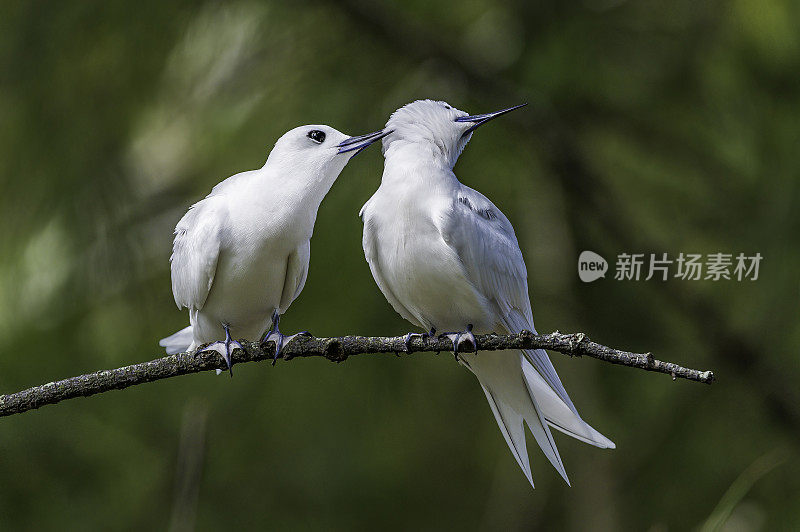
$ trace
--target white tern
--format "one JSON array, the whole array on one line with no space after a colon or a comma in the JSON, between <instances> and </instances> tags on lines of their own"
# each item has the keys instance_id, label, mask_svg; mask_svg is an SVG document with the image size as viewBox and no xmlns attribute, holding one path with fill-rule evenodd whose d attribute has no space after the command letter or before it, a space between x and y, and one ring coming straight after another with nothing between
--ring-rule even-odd
<instances>
[{"instance_id":1,"label":"white tern","mask_svg":"<svg viewBox=\"0 0 800 532\"><path fill-rule=\"evenodd\" d=\"M194 350L204 343L215 342L207 348L219 351L231 370L231 351L240 345L234 338L258 340L275 342L275 360L283 345L292 339L280 333L278 320L303 289L309 268L310 242L319 206L350 158L384 136L382 131L352 138L326 125L305 125L288 131L278 140L261 169L236 174L216 185L208 196L193 205L177 224L171 258L172 291L178 308L188 307L190 325L159 342L169 354Z\"/></svg>"},{"instance_id":2,"label":"white tern","mask_svg":"<svg viewBox=\"0 0 800 532\"><path fill-rule=\"evenodd\" d=\"M524 421L548 459L569 485L567 475L549 427L601 448L614 448L615 444L584 422L574 407L545 350L507 351L476 353L458 352L459 343L469 338L474 345L473 333L515 333L525 329L535 332L528 291L526 267L512 225L503 213L485 196L459 182L452 168L477 127L520 106L473 117L441 101L419 100L398 109L388 120L383 145L385 165L380 186L359 212L364 224L363 248L374 279L391 305L402 317L433 335L438 331L464 331L449 333L457 360L477 376L502 433L512 453L532 487L533 483L525 440Z\"/></svg>"}]
</instances>

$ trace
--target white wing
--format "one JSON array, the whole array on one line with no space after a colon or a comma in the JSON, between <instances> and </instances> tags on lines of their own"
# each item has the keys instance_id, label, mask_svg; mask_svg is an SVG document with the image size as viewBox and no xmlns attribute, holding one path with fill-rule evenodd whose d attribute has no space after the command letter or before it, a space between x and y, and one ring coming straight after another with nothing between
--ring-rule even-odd
<instances>
[{"instance_id":1,"label":"white wing","mask_svg":"<svg viewBox=\"0 0 800 532\"><path fill-rule=\"evenodd\" d=\"M358 214L362 219L364 226L362 244L366 259L370 267L371 272L382 293L395 311L408 321L418 326L423 326L399 300L390 288L383 275L375 238L376 232L373 221L368 212L370 201L367 201Z\"/></svg>"},{"instance_id":2,"label":"white wing","mask_svg":"<svg viewBox=\"0 0 800 532\"><path fill-rule=\"evenodd\" d=\"M287 259L286 274L284 285L282 292L279 312L283 313L298 296L301 292L307 279L308 269L310 258L310 241L307 241L298 247Z\"/></svg>"},{"instance_id":3,"label":"white wing","mask_svg":"<svg viewBox=\"0 0 800 532\"><path fill-rule=\"evenodd\" d=\"M179 308L186 307L192 310L202 309L212 285L217 267L221 243L221 229L227 216L227 210L223 202L216 197L210 196L192 206L175 227L175 236L171 258L171 271L173 295Z\"/></svg>"},{"instance_id":4,"label":"white wing","mask_svg":"<svg viewBox=\"0 0 800 532\"><path fill-rule=\"evenodd\" d=\"M528 291L526 266L511 223L499 209L487 198L471 188L462 185L454 201L452 215L445 218L440 228L443 238L457 253L469 279L480 293L496 306L502 324L511 334L526 329L535 331ZM525 355L545 380L577 416L577 411L562 384L545 350L525 350Z\"/></svg>"}]
</instances>

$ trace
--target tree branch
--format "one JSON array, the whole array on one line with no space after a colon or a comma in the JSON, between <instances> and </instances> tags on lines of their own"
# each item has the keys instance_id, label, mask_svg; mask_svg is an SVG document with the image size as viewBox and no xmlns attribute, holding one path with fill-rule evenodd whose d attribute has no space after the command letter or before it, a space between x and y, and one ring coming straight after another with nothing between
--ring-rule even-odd
<instances>
[{"instance_id":1,"label":"tree branch","mask_svg":"<svg viewBox=\"0 0 800 532\"><path fill-rule=\"evenodd\" d=\"M77 397L84 397L154 381L202 371L226 369L225 362L215 350L194 353L181 353L111 370L103 370L41 385L11 394L0 396L0 417L16 414ZM713 372L686 368L673 363L656 360L651 353L634 353L611 348L592 342L584 333L566 334L556 332L544 335L535 335L526 330L518 334L503 336L493 334L476 336L478 351L490 351L508 349L548 349L572 356L586 356L612 363L671 375L673 380L679 378L710 384L715 380ZM452 342L445 337L423 338L418 335L411 338L407 352L403 337L375 337L349 336L333 338L319 338L308 336L299 336L282 350L281 359L286 360L302 357L322 357L334 362L341 362L354 355L373 353L409 354L415 352L439 352L452 350ZM235 349L232 356L233 363L273 360L274 346L272 342L262 346L256 343L241 341L246 350Z\"/></svg>"}]
</instances>

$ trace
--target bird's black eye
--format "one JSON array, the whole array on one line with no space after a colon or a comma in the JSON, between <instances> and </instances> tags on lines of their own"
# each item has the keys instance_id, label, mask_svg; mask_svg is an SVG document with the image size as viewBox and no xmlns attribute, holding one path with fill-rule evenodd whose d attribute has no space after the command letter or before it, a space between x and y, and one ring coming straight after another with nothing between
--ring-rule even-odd
<instances>
[{"instance_id":1,"label":"bird's black eye","mask_svg":"<svg viewBox=\"0 0 800 532\"><path fill-rule=\"evenodd\" d=\"M448 105L444 105L444 108L448 110L451 110L452 108L452 107Z\"/></svg>"},{"instance_id":2,"label":"bird's black eye","mask_svg":"<svg viewBox=\"0 0 800 532\"><path fill-rule=\"evenodd\" d=\"M321 144L325 141L326 136L325 133L319 130L311 130L307 135L309 138L318 143Z\"/></svg>"}]
</instances>

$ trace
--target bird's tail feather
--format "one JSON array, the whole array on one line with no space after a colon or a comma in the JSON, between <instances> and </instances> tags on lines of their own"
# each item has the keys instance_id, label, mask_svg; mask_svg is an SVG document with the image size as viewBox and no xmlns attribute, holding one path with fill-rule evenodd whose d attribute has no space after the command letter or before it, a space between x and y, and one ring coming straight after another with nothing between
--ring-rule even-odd
<instances>
[{"instance_id":1,"label":"bird's tail feather","mask_svg":"<svg viewBox=\"0 0 800 532\"><path fill-rule=\"evenodd\" d=\"M193 337L192 326L190 325L171 335L158 341L160 346L166 348L166 354L174 354L187 351L193 342Z\"/></svg>"},{"instance_id":2,"label":"bird's tail feather","mask_svg":"<svg viewBox=\"0 0 800 532\"><path fill-rule=\"evenodd\" d=\"M541 409L548 424L552 427L566 434L586 443L602 448L615 448L615 444L592 427L570 408L562 400L534 368L527 359L523 359L522 366L526 382Z\"/></svg>"},{"instance_id":3,"label":"bird's tail feather","mask_svg":"<svg viewBox=\"0 0 800 532\"><path fill-rule=\"evenodd\" d=\"M522 350L528 360L567 406L579 417L577 410L562 383L550 359L545 350L541 349L536 349L532 350ZM522 314L517 312L511 312L506 316L505 323L508 332L513 333L517 333L525 329L537 334L532 322Z\"/></svg>"},{"instance_id":4,"label":"bird's tail feather","mask_svg":"<svg viewBox=\"0 0 800 532\"><path fill-rule=\"evenodd\" d=\"M570 408L575 415L579 416L577 410L562 383L550 359L545 350L541 349L523 350L525 357L533 366L567 406ZM537 334L534 328L531 332Z\"/></svg>"},{"instance_id":5,"label":"bird's tail feather","mask_svg":"<svg viewBox=\"0 0 800 532\"><path fill-rule=\"evenodd\" d=\"M532 487L535 487L532 479L532 475L526 445L523 421L523 417L505 403L496 400L492 394L482 383L481 385L500 429L511 451Z\"/></svg>"},{"instance_id":6,"label":"bird's tail feather","mask_svg":"<svg viewBox=\"0 0 800 532\"><path fill-rule=\"evenodd\" d=\"M561 431L584 442L602 448L615 448L615 444L585 422L581 417L565 389L546 351L542 349L523 350L526 360L523 366L526 379L543 411L549 425ZM526 328L536 335L536 330L531 322L520 313L512 313L507 316L505 324L509 332L518 332Z\"/></svg>"},{"instance_id":7,"label":"bird's tail feather","mask_svg":"<svg viewBox=\"0 0 800 532\"><path fill-rule=\"evenodd\" d=\"M566 482L570 484L561 458L543 413L536 400L532 386L528 384L527 379L522 370L524 362L522 353L518 351L502 351L490 354L477 355L468 359L468 366L480 381L502 433L512 452L529 480L533 486L532 478L528 461L522 419L527 424L532 434L545 455Z\"/></svg>"}]
</instances>

